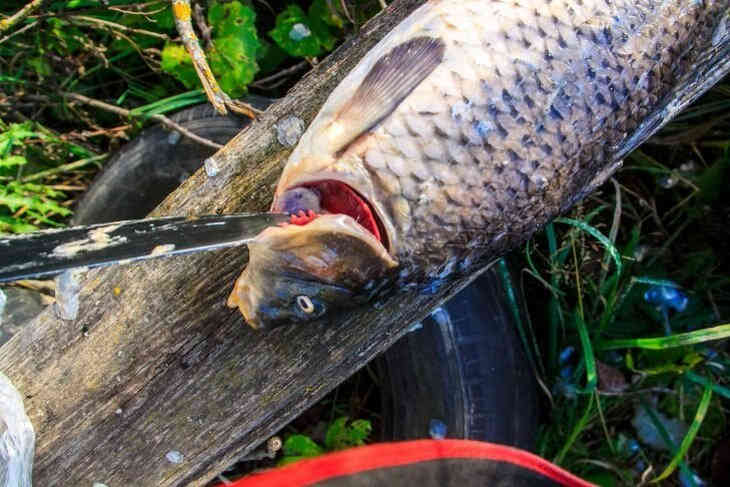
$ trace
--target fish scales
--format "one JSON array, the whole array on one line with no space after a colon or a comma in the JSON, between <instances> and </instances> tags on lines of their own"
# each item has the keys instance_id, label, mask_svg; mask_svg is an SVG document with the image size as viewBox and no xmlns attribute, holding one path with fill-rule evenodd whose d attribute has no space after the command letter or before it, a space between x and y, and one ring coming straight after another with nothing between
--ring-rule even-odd
<instances>
[{"instance_id":1,"label":"fish scales","mask_svg":"<svg viewBox=\"0 0 730 487\"><path fill-rule=\"evenodd\" d=\"M599 172L612 163L621 144L660 103L708 46L720 22L727 22L730 0L460 0L432 0L425 3L384 38L335 89L292 153L278 186L273 210L287 209L290 188L307 187L324 202L337 199L319 181L336 180L348 185L354 192L343 192L331 213L350 213L360 226L370 223L369 234L344 218L325 215L314 225L263 232L260 240L266 251L251 250L251 262L237 284L228 304L239 307L249 323L261 324L261 319L290 320L315 318L337 303L315 298L317 312L302 313L296 302L310 301L319 290L288 279L291 292L284 292L277 273L331 286L343 283L335 269L362 268L360 286L370 285L397 266L401 285L428 277L446 277L461 262L480 262L518 244L553 217L566 210ZM327 254L319 270L301 262L313 260L300 244L295 250L286 240L318 242L306 251ZM360 250L347 254L348 245L330 243L338 239L362 239ZM272 298L264 288L277 279L278 296ZM347 288L348 302L362 293L354 287ZM279 250L271 252L272 241Z\"/></svg>"},{"instance_id":2,"label":"fish scales","mask_svg":"<svg viewBox=\"0 0 730 487\"><path fill-rule=\"evenodd\" d=\"M437 2L418 13L429 18L409 35L433 34L445 40L447 47L443 63L377 128L352 156L358 158L376 181L398 180L403 190L394 195L391 182L380 195L388 212L407 201L410 219L396 218L399 253L441 265L463 240L484 246L505 230L519 239L534 228L535 219L544 222L561 211L563 196L586 183L611 157L611 149L633 130L689 65L692 42L706 42L713 30L712 17L728 6L726 2L650 1L595 1L570 3L551 1L519 2L508 1ZM503 215L527 215L523 221L504 221Z\"/></svg>"}]
</instances>

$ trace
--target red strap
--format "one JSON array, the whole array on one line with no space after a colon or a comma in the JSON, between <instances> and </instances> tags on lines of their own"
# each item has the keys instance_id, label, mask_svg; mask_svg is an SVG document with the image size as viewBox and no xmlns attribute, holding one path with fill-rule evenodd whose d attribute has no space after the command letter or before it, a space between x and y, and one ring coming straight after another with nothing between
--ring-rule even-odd
<instances>
[{"instance_id":1,"label":"red strap","mask_svg":"<svg viewBox=\"0 0 730 487\"><path fill-rule=\"evenodd\" d=\"M569 487L589 487L594 485L560 468L544 459L528 452L515 448L496 444L467 440L418 440L414 441L376 444L333 453L307 460L303 460L287 466L248 476L233 483L231 487L243 487L306 486L328 479L380 468L395 467L420 462L448 458L484 459L507 462L531 470L551 479L561 485Z\"/></svg>"}]
</instances>

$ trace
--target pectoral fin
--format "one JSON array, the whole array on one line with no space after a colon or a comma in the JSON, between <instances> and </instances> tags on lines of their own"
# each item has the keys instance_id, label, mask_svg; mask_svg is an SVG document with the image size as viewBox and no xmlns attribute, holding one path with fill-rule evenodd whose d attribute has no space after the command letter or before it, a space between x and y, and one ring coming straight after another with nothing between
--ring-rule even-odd
<instances>
[{"instance_id":1,"label":"pectoral fin","mask_svg":"<svg viewBox=\"0 0 730 487\"><path fill-rule=\"evenodd\" d=\"M343 107L331 123L327 130L333 152L341 154L350 144L364 133L372 129L395 110L399 105L443 60L445 45L442 40L430 37L418 37L398 45L375 63L351 98Z\"/></svg>"}]
</instances>

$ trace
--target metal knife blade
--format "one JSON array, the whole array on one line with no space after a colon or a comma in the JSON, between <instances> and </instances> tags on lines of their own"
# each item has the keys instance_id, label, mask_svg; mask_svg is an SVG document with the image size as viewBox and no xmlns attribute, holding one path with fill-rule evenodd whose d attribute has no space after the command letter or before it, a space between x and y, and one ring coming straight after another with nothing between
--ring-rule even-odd
<instances>
[{"instance_id":1,"label":"metal knife blade","mask_svg":"<svg viewBox=\"0 0 730 487\"><path fill-rule=\"evenodd\" d=\"M251 240L266 227L286 222L290 216L283 214L269 213L243 214L211 215L195 217L169 217L132 220L55 230L40 231L24 235L0 238L0 282L45 276L76 268L89 268L136 261L154 258L242 245Z\"/></svg>"}]
</instances>

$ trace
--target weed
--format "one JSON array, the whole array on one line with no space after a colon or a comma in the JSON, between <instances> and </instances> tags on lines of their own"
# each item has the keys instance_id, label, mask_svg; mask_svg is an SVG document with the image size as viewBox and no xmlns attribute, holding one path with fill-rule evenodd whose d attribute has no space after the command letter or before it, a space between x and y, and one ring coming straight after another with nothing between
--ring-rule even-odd
<instances>
[{"instance_id":1,"label":"weed","mask_svg":"<svg viewBox=\"0 0 730 487\"><path fill-rule=\"evenodd\" d=\"M625 168L600 192L580 204L568 217L558 219L524 247L524 270L531 299L533 320L546 323L532 340L545 344L532 354L540 364L551 407L542 427L538 453L601 485L633 485L645 482L669 482L671 478L684 485L693 485L708 477L715 445L725 433L730 360L724 342L730 335L730 296L727 242L730 235L727 204L722 192L730 181L730 125L726 113L730 85L720 84L646 145L631 155Z\"/></svg>"}]
</instances>

